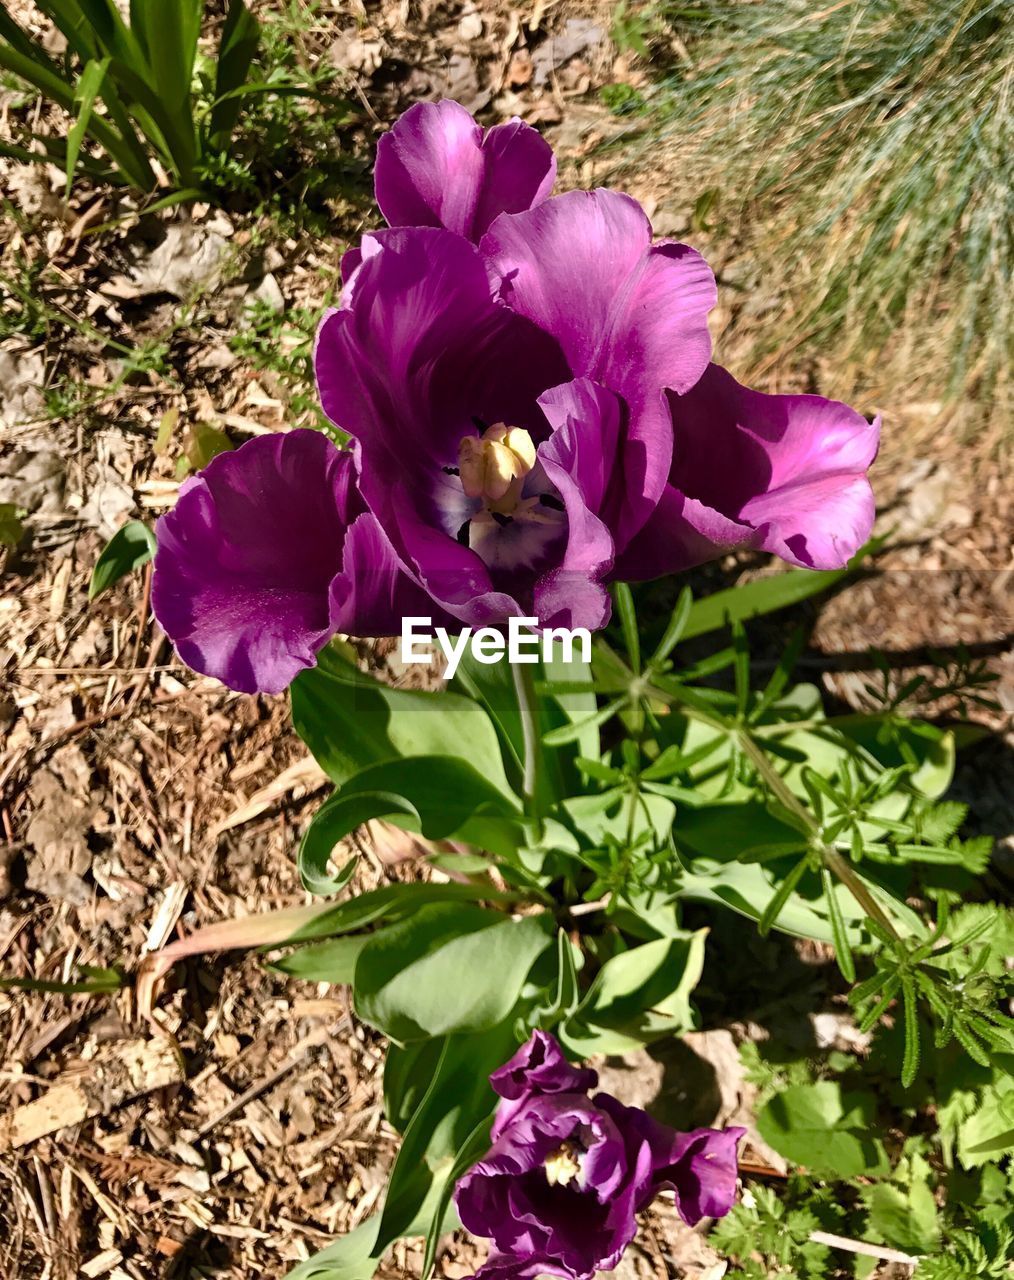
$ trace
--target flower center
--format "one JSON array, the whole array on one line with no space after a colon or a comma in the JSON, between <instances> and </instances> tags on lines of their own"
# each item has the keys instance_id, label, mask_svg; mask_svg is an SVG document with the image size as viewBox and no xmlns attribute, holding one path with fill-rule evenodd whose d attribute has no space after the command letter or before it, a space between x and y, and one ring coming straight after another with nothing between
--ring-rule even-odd
<instances>
[{"instance_id":1,"label":"flower center","mask_svg":"<svg viewBox=\"0 0 1014 1280\"><path fill-rule=\"evenodd\" d=\"M511 516L519 505L525 478L537 462L535 446L527 430L498 423L488 428L481 437L465 436L460 442L458 454L458 469L462 486L467 497L481 500L487 511L504 516Z\"/></svg>"},{"instance_id":2,"label":"flower center","mask_svg":"<svg viewBox=\"0 0 1014 1280\"><path fill-rule=\"evenodd\" d=\"M566 1186L581 1173L581 1166L579 1161L580 1149L573 1143L566 1141L543 1161L547 1180L550 1186L560 1185Z\"/></svg>"}]
</instances>

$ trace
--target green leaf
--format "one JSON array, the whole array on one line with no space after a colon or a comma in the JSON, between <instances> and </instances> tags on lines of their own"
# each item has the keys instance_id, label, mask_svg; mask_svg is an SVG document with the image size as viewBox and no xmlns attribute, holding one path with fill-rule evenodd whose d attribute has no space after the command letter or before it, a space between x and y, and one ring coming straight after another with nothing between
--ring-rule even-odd
<instances>
[{"instance_id":1,"label":"green leaf","mask_svg":"<svg viewBox=\"0 0 1014 1280\"><path fill-rule=\"evenodd\" d=\"M231 96L244 85L260 39L259 24L243 0L229 0L229 5L220 40L216 68L215 94L216 102L212 109L210 121L210 142L217 149L225 148L236 124L243 103L241 96Z\"/></svg>"},{"instance_id":2,"label":"green leaf","mask_svg":"<svg viewBox=\"0 0 1014 1280\"><path fill-rule=\"evenodd\" d=\"M0 503L0 545L11 547L16 547L24 535L25 529L20 517L25 513L13 503Z\"/></svg>"},{"instance_id":3,"label":"green leaf","mask_svg":"<svg viewBox=\"0 0 1014 1280\"><path fill-rule=\"evenodd\" d=\"M814 1175L841 1178L887 1175L890 1166L882 1142L875 1135L875 1097L869 1093L843 1094L837 1082L821 1081L814 1084L790 1086L772 1098L759 1113L757 1121L759 1134L777 1151L791 1162L805 1167Z\"/></svg>"},{"instance_id":4,"label":"green leaf","mask_svg":"<svg viewBox=\"0 0 1014 1280\"><path fill-rule=\"evenodd\" d=\"M562 1030L563 1039L578 1054L627 1052L660 1037L692 1029L698 1023L689 1000L703 970L707 928L675 938L657 939L616 955L602 966L584 1001Z\"/></svg>"},{"instance_id":5,"label":"green leaf","mask_svg":"<svg viewBox=\"0 0 1014 1280\"><path fill-rule=\"evenodd\" d=\"M514 1006L533 962L550 945L551 933L549 915L527 916L515 921L496 912L469 905L437 904L420 909L411 917L372 936L358 957L353 985L357 1015L398 1042L406 1042L456 1032L485 1031L505 1019Z\"/></svg>"},{"instance_id":6,"label":"green leaf","mask_svg":"<svg viewBox=\"0 0 1014 1280\"><path fill-rule=\"evenodd\" d=\"M630 669L635 675L640 673L641 665L640 644L636 614L630 587L625 583L614 583L612 590L613 598L618 612Z\"/></svg>"},{"instance_id":7,"label":"green leaf","mask_svg":"<svg viewBox=\"0 0 1014 1280\"><path fill-rule=\"evenodd\" d=\"M663 636L649 662L649 666L662 666L683 636L690 617L693 600L691 589L686 585L681 591L671 615Z\"/></svg>"},{"instance_id":8,"label":"green leaf","mask_svg":"<svg viewBox=\"0 0 1014 1280\"><path fill-rule=\"evenodd\" d=\"M89 588L88 597L91 601L127 574L146 564L154 556L157 546L154 533L140 521L131 521L120 528L103 549L95 566Z\"/></svg>"},{"instance_id":9,"label":"green leaf","mask_svg":"<svg viewBox=\"0 0 1014 1280\"><path fill-rule=\"evenodd\" d=\"M363 934L336 938L300 947L289 955L272 963L272 969L306 981L327 982L335 985L352 983L357 959L360 953L372 935Z\"/></svg>"},{"instance_id":10,"label":"green leaf","mask_svg":"<svg viewBox=\"0 0 1014 1280\"><path fill-rule=\"evenodd\" d=\"M525 838L522 812L516 799L507 796L458 756L421 756L410 761L395 760L373 765L358 772L317 811L299 846L298 863L304 885L314 894L334 894L338 888L326 869L333 849L349 834L370 819L385 818L436 841L456 835L510 858Z\"/></svg>"},{"instance_id":11,"label":"green leaf","mask_svg":"<svg viewBox=\"0 0 1014 1280\"><path fill-rule=\"evenodd\" d=\"M205 468L216 456L234 449L233 443L225 432L206 423L195 422L188 427L184 434L184 455L191 471L199 471Z\"/></svg>"},{"instance_id":12,"label":"green leaf","mask_svg":"<svg viewBox=\"0 0 1014 1280\"><path fill-rule=\"evenodd\" d=\"M443 1186L451 1172L455 1158L481 1121L491 1119L496 1099L488 1080L491 1072L511 1057L517 1045L510 1019L478 1035L453 1035L442 1041L442 1051L428 1078L428 1088L407 1126L389 1183L376 1248L383 1249L396 1238L411 1233L428 1234L440 1203Z\"/></svg>"},{"instance_id":13,"label":"green leaf","mask_svg":"<svg viewBox=\"0 0 1014 1280\"><path fill-rule=\"evenodd\" d=\"M110 59L106 57L100 61L89 61L86 66L75 90L74 98L78 108L77 117L67 135L66 158L66 193L69 198L81 145L88 127L96 98L109 66Z\"/></svg>"},{"instance_id":14,"label":"green leaf","mask_svg":"<svg viewBox=\"0 0 1014 1280\"><path fill-rule=\"evenodd\" d=\"M391 688L363 674L331 648L320 653L317 668L301 673L291 687L292 713L296 730L330 778L340 785L368 766L394 760L424 756L455 756L465 761L491 785L514 800L505 774L498 737L488 714L472 700L450 692L432 693Z\"/></svg>"},{"instance_id":15,"label":"green leaf","mask_svg":"<svg viewBox=\"0 0 1014 1280\"><path fill-rule=\"evenodd\" d=\"M844 569L817 571L805 569L793 569L718 592L694 602L683 633L683 639L689 639L720 629L737 621L744 621L797 604L832 587L855 571L864 559L878 551L885 540L881 537L873 539L860 549Z\"/></svg>"},{"instance_id":16,"label":"green leaf","mask_svg":"<svg viewBox=\"0 0 1014 1280\"><path fill-rule=\"evenodd\" d=\"M65 982L25 978L5 977L0 976L0 990L18 990L59 994L98 994L116 991L124 987L124 977L117 970L81 965L80 970L83 976L80 980Z\"/></svg>"},{"instance_id":17,"label":"green leaf","mask_svg":"<svg viewBox=\"0 0 1014 1280\"><path fill-rule=\"evenodd\" d=\"M977 1109L958 1124L957 1155L965 1169L973 1169L996 1160L1014 1150L1014 1077L1007 1075L981 1090Z\"/></svg>"},{"instance_id":18,"label":"green leaf","mask_svg":"<svg viewBox=\"0 0 1014 1280\"><path fill-rule=\"evenodd\" d=\"M878 1236L896 1248L926 1252L936 1249L940 1234L936 1206L932 1192L925 1180L919 1180L904 1188L885 1183L870 1186L864 1194L869 1214L869 1225Z\"/></svg>"}]
</instances>

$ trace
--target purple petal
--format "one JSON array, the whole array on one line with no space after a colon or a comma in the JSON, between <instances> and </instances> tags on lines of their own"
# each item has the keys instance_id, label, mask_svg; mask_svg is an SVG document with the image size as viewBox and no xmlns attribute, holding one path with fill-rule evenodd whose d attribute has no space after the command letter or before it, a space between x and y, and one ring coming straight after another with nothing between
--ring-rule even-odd
<instances>
[{"instance_id":1,"label":"purple petal","mask_svg":"<svg viewBox=\"0 0 1014 1280\"><path fill-rule=\"evenodd\" d=\"M648 521L627 546L614 567L614 577L620 581L643 581L680 572L715 559L729 550L757 546L757 533L750 526L731 519L710 507L668 485Z\"/></svg>"},{"instance_id":2,"label":"purple petal","mask_svg":"<svg viewBox=\"0 0 1014 1280\"><path fill-rule=\"evenodd\" d=\"M535 593L536 612L545 626L586 627L593 631L605 625L610 615L609 595L601 581L612 567L615 551L612 534L598 515L619 462L622 405L615 394L584 377L545 392L538 401L554 433L540 448L538 456L548 477L560 494L568 517L568 540L559 568L541 578Z\"/></svg>"},{"instance_id":3,"label":"purple petal","mask_svg":"<svg viewBox=\"0 0 1014 1280\"><path fill-rule=\"evenodd\" d=\"M722 1130L703 1128L681 1133L659 1123L640 1108L626 1106L609 1095L599 1094L592 1100L612 1117L617 1127L628 1139L628 1148L635 1143L650 1154L650 1176L641 1181L637 1210L644 1209L661 1189L674 1190L677 1210L688 1225L693 1226L704 1217L720 1217L727 1213L734 1202L738 1175L737 1147L747 1130L735 1126Z\"/></svg>"},{"instance_id":4,"label":"purple petal","mask_svg":"<svg viewBox=\"0 0 1014 1280\"><path fill-rule=\"evenodd\" d=\"M366 238L372 242L356 272L351 305L327 315L318 333L315 362L322 403L330 418L357 437L363 495L396 550L429 594L470 625L483 625L525 612L509 594L494 589L488 568L476 552L455 539L464 514L457 511L444 468L455 465L461 437L476 433L472 417L527 428L536 440L544 439L548 427L536 399L543 390L570 377L556 342L529 322L495 303L479 252L460 237L439 229L402 228Z\"/></svg>"},{"instance_id":5,"label":"purple petal","mask_svg":"<svg viewBox=\"0 0 1014 1280\"><path fill-rule=\"evenodd\" d=\"M505 303L557 338L575 375L589 377L621 395L629 409L623 465L606 507L606 518L621 548L647 520L663 489L672 454L672 428L663 397L664 389L688 390L707 368L711 347L706 318L717 297L713 275L701 256L686 246L669 243L651 244L651 226L639 205L629 197L607 190L560 195L525 213L499 219L480 243Z\"/></svg>"},{"instance_id":6,"label":"purple petal","mask_svg":"<svg viewBox=\"0 0 1014 1280\"><path fill-rule=\"evenodd\" d=\"M281 692L302 669L313 666L317 652L338 629L359 630L361 620L369 623L371 634L390 634L400 630L400 617L382 606L395 600L401 573L388 547L387 559L375 561L370 578L350 592L342 579L347 526L364 508L355 486L353 459L317 431L297 430L289 433L257 437L233 452L222 454L182 486L176 507L159 520L151 602L158 621L187 665L242 692ZM368 600L367 586L377 593L377 600Z\"/></svg>"},{"instance_id":7,"label":"purple petal","mask_svg":"<svg viewBox=\"0 0 1014 1280\"><path fill-rule=\"evenodd\" d=\"M243 692L280 692L302 668L313 666L316 652L334 632L329 599L332 581L341 570L343 541L353 493L352 460L318 432L304 430L255 438L236 451L222 454L182 487L176 507L159 520L151 603L157 618L186 664Z\"/></svg>"},{"instance_id":8,"label":"purple petal","mask_svg":"<svg viewBox=\"0 0 1014 1280\"><path fill-rule=\"evenodd\" d=\"M698 1129L686 1134L679 1134L668 1153L654 1151L654 1190L673 1189L677 1210L688 1225L695 1226L702 1218L719 1218L728 1213L734 1203L738 1176L737 1147L746 1132L744 1128L731 1127L724 1130Z\"/></svg>"},{"instance_id":9,"label":"purple petal","mask_svg":"<svg viewBox=\"0 0 1014 1280\"><path fill-rule=\"evenodd\" d=\"M409 109L378 143L374 180L379 207L390 225L442 227L476 241L499 214L523 211L547 197L555 179L556 164L551 149L538 132L517 118L487 131L457 102L446 100L436 103L419 103Z\"/></svg>"},{"instance_id":10,"label":"purple petal","mask_svg":"<svg viewBox=\"0 0 1014 1280\"><path fill-rule=\"evenodd\" d=\"M689 393L671 398L676 446L670 481L676 490L757 531L757 545L798 566L821 569L841 568L870 536L875 512L873 494L865 474L876 455L879 439L879 418L871 424L848 405L811 395L769 395L745 388L720 366L713 365Z\"/></svg>"},{"instance_id":11,"label":"purple petal","mask_svg":"<svg viewBox=\"0 0 1014 1280\"><path fill-rule=\"evenodd\" d=\"M591 1069L574 1067L567 1061L557 1040L550 1034L538 1028L510 1060L491 1074L490 1083L494 1090L504 1101L499 1105L492 1132L495 1139L519 1108L511 1105L538 1095L562 1093L585 1093L597 1084L598 1074Z\"/></svg>"}]
</instances>

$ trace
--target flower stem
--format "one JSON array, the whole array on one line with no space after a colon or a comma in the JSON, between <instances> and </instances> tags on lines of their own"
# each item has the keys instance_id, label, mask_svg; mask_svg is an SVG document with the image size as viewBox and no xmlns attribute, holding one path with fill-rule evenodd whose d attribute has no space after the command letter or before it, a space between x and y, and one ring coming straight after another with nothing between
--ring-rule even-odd
<instances>
[{"instance_id":1,"label":"flower stem","mask_svg":"<svg viewBox=\"0 0 1014 1280\"><path fill-rule=\"evenodd\" d=\"M539 711L533 671L529 664L513 663L511 668L524 737L523 791L525 811L533 826L535 841L540 840L542 835L542 817L540 809L540 795L543 766L542 747L539 726Z\"/></svg>"},{"instance_id":2,"label":"flower stem","mask_svg":"<svg viewBox=\"0 0 1014 1280\"><path fill-rule=\"evenodd\" d=\"M737 741L757 771L783 806L798 818L809 834L825 865L846 887L870 919L874 920L891 938L898 939L899 935L892 922L848 861L837 850L823 841L819 825L806 807L791 790L760 746L746 730L737 732Z\"/></svg>"}]
</instances>

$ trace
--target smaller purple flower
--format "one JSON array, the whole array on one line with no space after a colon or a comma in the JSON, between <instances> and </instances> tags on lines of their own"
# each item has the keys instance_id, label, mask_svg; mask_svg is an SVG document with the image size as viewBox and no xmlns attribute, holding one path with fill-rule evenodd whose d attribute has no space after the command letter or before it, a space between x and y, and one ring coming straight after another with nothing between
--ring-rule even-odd
<instances>
[{"instance_id":1,"label":"smaller purple flower","mask_svg":"<svg viewBox=\"0 0 1014 1280\"><path fill-rule=\"evenodd\" d=\"M542 1275L588 1280L598 1271L612 1270L637 1232L637 1216L661 1190L673 1190L678 1212L689 1225L727 1213L734 1201L737 1177L736 1148L746 1130L735 1128L679 1133L657 1123L642 1109L626 1106L608 1094L586 1095L598 1080L595 1071L570 1066L553 1036L537 1030L527 1044L489 1079L501 1099L492 1128L493 1147L458 1183L455 1199L462 1225L474 1235L491 1238L490 1256L477 1275L485 1280L515 1280Z\"/></svg>"}]
</instances>

